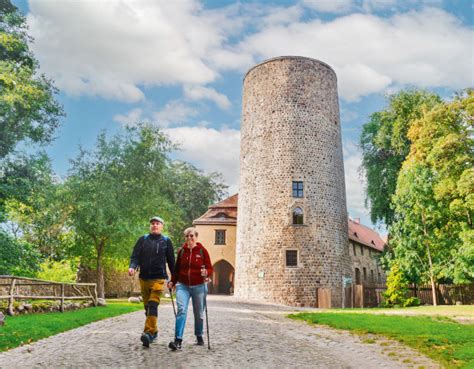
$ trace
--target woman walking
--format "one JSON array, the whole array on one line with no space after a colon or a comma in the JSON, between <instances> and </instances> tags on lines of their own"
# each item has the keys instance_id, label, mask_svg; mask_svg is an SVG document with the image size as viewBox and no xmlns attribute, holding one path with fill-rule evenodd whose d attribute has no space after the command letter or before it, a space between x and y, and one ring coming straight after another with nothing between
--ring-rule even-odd
<instances>
[{"instance_id":1,"label":"woman walking","mask_svg":"<svg viewBox=\"0 0 474 369\"><path fill-rule=\"evenodd\" d=\"M186 241L178 252L174 273L171 280L168 284L168 288L176 287L176 300L178 309L176 318L175 329L175 340L169 343L169 348L175 351L181 349L182 342L188 307L190 298L192 301L195 325L194 330L197 345L204 345L203 335L205 300L207 292L207 287L206 278L213 273L212 264L208 252L201 243L197 242L198 233L194 227L185 229L184 234Z\"/></svg>"}]
</instances>

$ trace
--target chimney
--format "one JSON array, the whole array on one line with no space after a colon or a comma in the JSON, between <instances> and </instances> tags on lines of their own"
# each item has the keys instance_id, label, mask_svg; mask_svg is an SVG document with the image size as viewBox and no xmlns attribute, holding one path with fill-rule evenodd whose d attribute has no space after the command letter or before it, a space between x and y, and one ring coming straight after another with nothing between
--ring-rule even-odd
<instances>
[{"instance_id":1,"label":"chimney","mask_svg":"<svg viewBox=\"0 0 474 369\"><path fill-rule=\"evenodd\" d=\"M354 223L359 224L360 224L360 218L354 218L353 222L354 220Z\"/></svg>"}]
</instances>

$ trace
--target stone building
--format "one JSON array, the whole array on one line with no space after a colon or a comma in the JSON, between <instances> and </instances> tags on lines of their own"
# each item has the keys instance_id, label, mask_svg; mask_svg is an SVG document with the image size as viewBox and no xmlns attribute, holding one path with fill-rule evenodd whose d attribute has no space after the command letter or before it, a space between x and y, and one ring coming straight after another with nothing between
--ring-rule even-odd
<instances>
[{"instance_id":1,"label":"stone building","mask_svg":"<svg viewBox=\"0 0 474 369\"><path fill-rule=\"evenodd\" d=\"M351 258L352 272L352 279L355 284L363 284L367 285L378 284L385 284L386 280L386 275L379 262L379 258L384 249L385 241L380 237L378 233L368 227L361 224L359 219L349 219L348 227L349 233L349 253Z\"/></svg>"},{"instance_id":2,"label":"stone building","mask_svg":"<svg viewBox=\"0 0 474 369\"><path fill-rule=\"evenodd\" d=\"M279 57L265 61L250 69L244 77L241 134L239 201L236 258L235 296L252 300L263 300L291 305L314 305L319 291L325 289L330 306L341 306L343 298L343 281L351 276L350 258L347 247L348 231L343 160L336 75L332 68L321 61L302 57Z\"/></svg>"},{"instance_id":3,"label":"stone building","mask_svg":"<svg viewBox=\"0 0 474 369\"><path fill-rule=\"evenodd\" d=\"M210 289L210 293L229 294L233 293L235 265L236 226L237 222L237 194L215 204L210 206L207 212L193 222L199 234L198 241L204 245L208 251L214 268L214 273L211 279Z\"/></svg>"},{"instance_id":4,"label":"stone building","mask_svg":"<svg viewBox=\"0 0 474 369\"><path fill-rule=\"evenodd\" d=\"M309 58L287 56L270 59L251 68L244 77L241 133L239 202L237 212L237 194L211 207L205 214L194 222L201 235L200 239L209 250L216 267L212 291L218 293L231 293L245 299L281 303L289 305L341 307L347 299L346 286L354 280L358 283L383 279L381 271L371 253L380 253L384 245L376 233L354 221L350 221L347 215L341 133L336 75L332 68L323 62Z\"/></svg>"},{"instance_id":5,"label":"stone building","mask_svg":"<svg viewBox=\"0 0 474 369\"><path fill-rule=\"evenodd\" d=\"M238 195L236 194L226 199L210 206L207 212L193 222L199 234L199 240L208 250L214 266L214 273L210 287L210 293L223 294L231 294L233 290L235 271L237 218L238 202ZM377 260L384 248L385 242L376 231L360 223L359 219L348 219L348 241L347 246L351 261L351 278L354 283L367 285L385 283L386 276ZM315 301L308 305L316 305Z\"/></svg>"}]
</instances>

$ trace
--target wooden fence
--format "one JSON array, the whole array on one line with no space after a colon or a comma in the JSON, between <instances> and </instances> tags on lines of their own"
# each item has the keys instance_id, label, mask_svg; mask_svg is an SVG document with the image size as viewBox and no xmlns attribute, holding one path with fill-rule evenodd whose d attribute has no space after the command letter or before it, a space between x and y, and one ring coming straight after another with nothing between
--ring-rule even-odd
<instances>
[{"instance_id":1,"label":"wooden fence","mask_svg":"<svg viewBox=\"0 0 474 369\"><path fill-rule=\"evenodd\" d=\"M386 289L386 285L370 284L365 285L359 284L347 288L351 290L348 295L352 294L352 305L346 302L345 307L379 307L383 299L383 294ZM453 305L459 302L464 305L474 304L474 284L464 285L449 285L441 284L436 286L437 301L439 305ZM426 304L433 305L431 286L427 285L420 286L414 285L409 286L409 296L418 297L422 305Z\"/></svg>"},{"instance_id":2,"label":"wooden fence","mask_svg":"<svg viewBox=\"0 0 474 369\"><path fill-rule=\"evenodd\" d=\"M64 312L64 304L65 300L91 300L96 307L97 305L97 287L96 283L72 283L48 281L33 278L2 275L0 277L0 299L8 299L8 315L14 315L14 300L60 300L60 311Z\"/></svg>"}]
</instances>

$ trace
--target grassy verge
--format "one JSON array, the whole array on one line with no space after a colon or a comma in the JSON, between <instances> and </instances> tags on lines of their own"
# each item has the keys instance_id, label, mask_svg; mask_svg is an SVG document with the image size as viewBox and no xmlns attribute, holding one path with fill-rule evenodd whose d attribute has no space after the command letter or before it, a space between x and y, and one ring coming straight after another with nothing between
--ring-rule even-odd
<instances>
[{"instance_id":1,"label":"grassy verge","mask_svg":"<svg viewBox=\"0 0 474 369\"><path fill-rule=\"evenodd\" d=\"M466 325L460 324L447 317L439 316L400 316L365 313L343 313L339 311L332 313L328 312L318 313L309 313L291 314L290 318L304 320L311 323L327 325L339 329L349 330L361 334L378 334L396 340L417 350L446 366L452 368L474 368L474 325Z\"/></svg>"},{"instance_id":2,"label":"grassy verge","mask_svg":"<svg viewBox=\"0 0 474 369\"><path fill-rule=\"evenodd\" d=\"M143 304L131 304L127 302L118 302L107 300L107 307L92 307L80 310L64 312L65 313L56 312L14 316L6 318L4 327L0 327L0 351L5 351L25 343L29 343L52 335L76 328L95 321L143 309Z\"/></svg>"}]
</instances>

